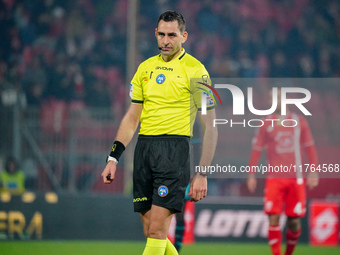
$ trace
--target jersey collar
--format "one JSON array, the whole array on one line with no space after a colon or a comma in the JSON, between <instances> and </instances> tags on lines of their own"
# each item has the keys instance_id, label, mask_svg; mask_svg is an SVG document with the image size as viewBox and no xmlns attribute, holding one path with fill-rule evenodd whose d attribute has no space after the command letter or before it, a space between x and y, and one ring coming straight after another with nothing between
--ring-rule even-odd
<instances>
[{"instance_id":1,"label":"jersey collar","mask_svg":"<svg viewBox=\"0 0 340 255\"><path fill-rule=\"evenodd\" d=\"M186 53L185 49L183 48L181 48L181 53L177 56L175 56L177 57L168 62L171 62L178 59L179 60L181 60L184 56ZM159 54L159 56L162 62L165 62L162 57L162 54ZM166 63L168 63L167 61Z\"/></svg>"}]
</instances>

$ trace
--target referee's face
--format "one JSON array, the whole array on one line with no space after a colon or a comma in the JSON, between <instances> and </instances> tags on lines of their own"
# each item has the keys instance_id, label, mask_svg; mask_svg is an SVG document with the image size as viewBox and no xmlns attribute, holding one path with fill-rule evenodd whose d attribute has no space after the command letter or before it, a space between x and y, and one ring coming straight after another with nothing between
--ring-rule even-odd
<instances>
[{"instance_id":1,"label":"referee's face","mask_svg":"<svg viewBox=\"0 0 340 255\"><path fill-rule=\"evenodd\" d=\"M164 60L165 61L169 61L177 56L181 53L182 44L186 41L188 35L186 31L182 33L179 29L177 21L167 22L161 20L158 25L158 26L155 31L155 35L156 35L158 46L161 51L162 56Z\"/></svg>"}]
</instances>

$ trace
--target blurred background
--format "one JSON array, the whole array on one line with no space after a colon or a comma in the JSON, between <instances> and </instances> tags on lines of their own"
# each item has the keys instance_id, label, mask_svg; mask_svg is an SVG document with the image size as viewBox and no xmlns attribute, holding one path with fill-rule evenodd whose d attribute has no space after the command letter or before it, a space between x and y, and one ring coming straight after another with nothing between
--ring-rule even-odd
<instances>
[{"instance_id":1,"label":"blurred background","mask_svg":"<svg viewBox=\"0 0 340 255\"><path fill-rule=\"evenodd\" d=\"M17 185L15 189L9 189L12 199L5 195L1 196L0 210L10 211L19 207L27 222L36 217L36 212L48 211L44 217L44 226L40 236L48 239L67 238L73 235L63 233L61 227L69 225L72 220L61 223L57 232L48 219L67 217L61 213L57 215L54 207L44 208L43 203L35 204L40 198L50 204L64 203L59 212L74 206L76 202L64 202L71 198L80 203L77 213L84 213L84 219L98 212L92 212L99 201L103 207L114 211L117 205L124 205L128 216L132 210L131 193L131 180L133 145L126 151L120 163L114 184L104 186L100 176L119 124L130 102L128 95L130 81L139 63L159 52L154 35L157 19L161 12L171 9L182 13L187 22L188 40L184 45L186 51L201 61L206 67L211 77L236 78L331 78L336 80L340 75L340 2L336 0L203 0L199 1L189 0L74 0L0 0L0 168L2 172L8 171L7 163L14 161ZM314 116L308 119L314 136L318 152L323 163L339 163L340 145L340 87L336 81L334 86L323 86L322 82L311 86L312 101L308 104ZM244 187L245 178L209 179L209 195L206 204L197 205L198 212L208 207L214 212L232 202L240 204L247 210L253 205L261 211L263 180L259 180L259 186L255 194L250 194ZM237 135L230 129L224 141L229 147L226 152L216 155L236 165L247 164L253 131ZM321 179L319 188L307 193L309 200L315 199L340 201L340 187L338 179ZM101 234L73 234L79 238L114 238L116 234L102 230ZM20 234L7 228L1 235L3 239L25 235L26 224ZM36 198L20 199L27 192ZM131 238L143 239L141 233ZM261 89L258 96L260 102L263 95ZM8 194L6 188L2 186L3 194ZM195 144L199 147L200 141L197 137ZM89 211L81 209L85 204Z\"/></svg>"}]
</instances>

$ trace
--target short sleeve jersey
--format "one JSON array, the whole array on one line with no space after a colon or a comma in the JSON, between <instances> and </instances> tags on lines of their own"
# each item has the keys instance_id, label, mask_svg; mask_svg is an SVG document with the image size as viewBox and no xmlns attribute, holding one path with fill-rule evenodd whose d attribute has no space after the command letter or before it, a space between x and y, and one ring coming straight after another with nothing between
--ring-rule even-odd
<instances>
[{"instance_id":1,"label":"short sleeve jersey","mask_svg":"<svg viewBox=\"0 0 340 255\"><path fill-rule=\"evenodd\" d=\"M305 147L314 145L313 138L307 121L305 118L294 113L290 113L287 117L284 123L279 120L279 116L274 114L268 117L269 120L277 120L275 121L265 121L264 125L258 129L258 131L253 140L253 149L261 152L264 147L266 150L268 163L272 166L284 166L291 167L290 173L272 173L268 174L268 177L273 176L277 176L281 174L285 176L298 177L299 171L295 173L293 170L293 166L298 166L302 164L302 148Z\"/></svg>"},{"instance_id":2,"label":"short sleeve jersey","mask_svg":"<svg viewBox=\"0 0 340 255\"><path fill-rule=\"evenodd\" d=\"M132 100L132 104L143 104L143 108L140 120L141 122L140 135L173 135L192 136L192 128L197 111L200 110L199 100L197 100L197 96L192 96L192 92L190 83L192 78L201 78L204 82L209 79L209 75L203 64L183 50L180 55L168 62L165 62L160 54L149 59L141 63L130 84L130 96ZM214 105L213 101L208 99L207 110L213 109Z\"/></svg>"}]
</instances>

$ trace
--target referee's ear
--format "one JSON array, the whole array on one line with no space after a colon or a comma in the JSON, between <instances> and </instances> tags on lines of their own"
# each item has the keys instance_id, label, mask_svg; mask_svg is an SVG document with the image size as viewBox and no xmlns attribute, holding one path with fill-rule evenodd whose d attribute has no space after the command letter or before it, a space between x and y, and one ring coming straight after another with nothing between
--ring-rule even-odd
<instances>
[{"instance_id":1,"label":"referee's ear","mask_svg":"<svg viewBox=\"0 0 340 255\"><path fill-rule=\"evenodd\" d=\"M181 41L182 44L185 43L188 37L188 32L186 31L184 31L182 35L182 43Z\"/></svg>"}]
</instances>

